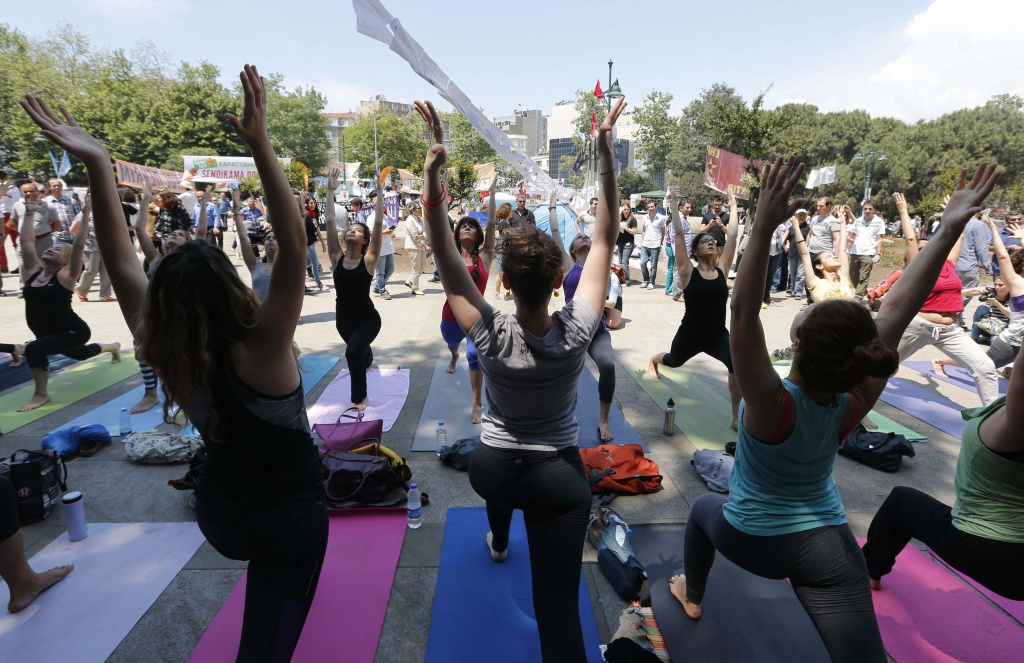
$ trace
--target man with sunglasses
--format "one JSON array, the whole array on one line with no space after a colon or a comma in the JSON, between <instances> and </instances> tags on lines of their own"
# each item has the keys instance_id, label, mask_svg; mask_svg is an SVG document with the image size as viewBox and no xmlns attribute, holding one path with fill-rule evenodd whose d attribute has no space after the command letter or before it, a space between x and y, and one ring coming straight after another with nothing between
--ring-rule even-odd
<instances>
[{"instance_id":1,"label":"man with sunglasses","mask_svg":"<svg viewBox=\"0 0 1024 663\"><path fill-rule=\"evenodd\" d=\"M533 211L526 209L526 198L523 194L516 197L517 208L513 211L508 223L510 228L520 228L528 226L536 226L536 221Z\"/></svg>"}]
</instances>

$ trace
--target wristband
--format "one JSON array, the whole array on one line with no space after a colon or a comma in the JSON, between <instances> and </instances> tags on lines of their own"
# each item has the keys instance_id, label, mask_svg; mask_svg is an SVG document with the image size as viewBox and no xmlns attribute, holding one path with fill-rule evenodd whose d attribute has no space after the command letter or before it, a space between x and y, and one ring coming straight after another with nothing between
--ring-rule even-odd
<instances>
[{"instance_id":1,"label":"wristband","mask_svg":"<svg viewBox=\"0 0 1024 663\"><path fill-rule=\"evenodd\" d=\"M614 168L612 169L607 171L601 172L599 172L599 176L604 176L606 175L615 173L615 169Z\"/></svg>"},{"instance_id":2,"label":"wristband","mask_svg":"<svg viewBox=\"0 0 1024 663\"><path fill-rule=\"evenodd\" d=\"M447 194L446 190L443 185L441 188L441 192L437 198L433 200L421 200L421 204L426 208L430 208L438 205L447 198Z\"/></svg>"},{"instance_id":3,"label":"wristband","mask_svg":"<svg viewBox=\"0 0 1024 663\"><path fill-rule=\"evenodd\" d=\"M549 209L557 209L557 205L549 205Z\"/></svg>"}]
</instances>

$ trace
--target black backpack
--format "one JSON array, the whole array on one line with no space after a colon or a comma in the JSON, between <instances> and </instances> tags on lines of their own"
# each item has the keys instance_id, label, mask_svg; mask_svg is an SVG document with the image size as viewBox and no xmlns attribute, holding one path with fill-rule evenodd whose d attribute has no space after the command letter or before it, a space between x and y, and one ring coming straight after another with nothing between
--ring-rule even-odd
<instances>
[{"instance_id":1,"label":"black backpack","mask_svg":"<svg viewBox=\"0 0 1024 663\"><path fill-rule=\"evenodd\" d=\"M885 433L869 431L862 424L858 424L857 428L846 438L839 449L839 453L854 460L879 470L892 473L899 470L904 456L915 457L915 452L912 443L903 436L895 433Z\"/></svg>"},{"instance_id":2,"label":"black backpack","mask_svg":"<svg viewBox=\"0 0 1024 663\"><path fill-rule=\"evenodd\" d=\"M443 446L440 451L440 459L442 463L449 465L455 469L461 471L467 471L472 453L480 442L479 436L475 437L460 439L450 446Z\"/></svg>"}]
</instances>

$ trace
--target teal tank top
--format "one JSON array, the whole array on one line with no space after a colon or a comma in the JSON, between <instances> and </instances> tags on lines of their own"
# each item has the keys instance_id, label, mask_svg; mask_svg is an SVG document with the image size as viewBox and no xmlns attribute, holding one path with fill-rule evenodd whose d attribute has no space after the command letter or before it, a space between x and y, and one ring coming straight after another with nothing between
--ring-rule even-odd
<instances>
[{"instance_id":1,"label":"teal tank top","mask_svg":"<svg viewBox=\"0 0 1024 663\"><path fill-rule=\"evenodd\" d=\"M826 406L814 403L797 385L783 379L783 385L791 398L795 420L794 432L782 442L772 445L760 442L747 433L742 423L745 403L741 402L739 412L739 433L734 466L729 481L730 494L723 513L729 523L742 532L758 536L773 536L846 523L845 513L832 472L839 445L840 426L849 396L845 393L836 395L834 402Z\"/></svg>"}]
</instances>

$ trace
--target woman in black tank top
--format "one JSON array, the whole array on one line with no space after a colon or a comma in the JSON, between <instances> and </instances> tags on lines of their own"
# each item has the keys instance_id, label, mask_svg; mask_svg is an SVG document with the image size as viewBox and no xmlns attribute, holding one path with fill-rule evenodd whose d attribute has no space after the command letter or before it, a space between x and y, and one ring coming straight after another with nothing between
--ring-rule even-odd
<instances>
[{"instance_id":1,"label":"woman in black tank top","mask_svg":"<svg viewBox=\"0 0 1024 663\"><path fill-rule=\"evenodd\" d=\"M682 288L686 307L684 315L669 352L657 353L650 358L648 372L650 377L660 379L658 364L677 369L698 353L705 353L721 361L728 369L728 382L732 404L732 428L736 430L740 395L734 375L729 342L729 335L725 320L729 293L726 273L730 268L736 251L739 223L735 221L729 225L725 248L719 253L714 237L707 233L699 233L693 237L692 246L687 248L674 194L670 193L665 203L671 208L672 221L676 234L676 266L679 284ZM730 191L730 219L738 219L736 200ZM696 273L690 259L682 258L688 255L698 264Z\"/></svg>"},{"instance_id":2,"label":"woman in black tank top","mask_svg":"<svg viewBox=\"0 0 1024 663\"><path fill-rule=\"evenodd\" d=\"M370 298L369 290L381 248L384 205L375 205L375 221L373 232L363 223L352 221L345 232L343 248L338 236L334 205L327 204L325 217L328 251L336 289L336 328L346 344L345 357L349 368L351 389L350 399L356 409L363 410L368 406L366 371L372 366L373 356L371 345L380 331L381 320ZM328 191L335 191L341 179L341 169L332 169L329 174Z\"/></svg>"},{"instance_id":3,"label":"woman in black tank top","mask_svg":"<svg viewBox=\"0 0 1024 663\"><path fill-rule=\"evenodd\" d=\"M140 344L141 353L163 382L166 418L172 403L177 403L199 429L208 451L196 493L198 525L216 550L229 558L249 561L244 614L237 661L290 661L315 593L327 544L328 520L316 448L311 439L292 340L302 307L306 264L305 234L288 182L272 148L266 128L266 92L257 70L247 65L241 76L244 99L243 117L226 116L236 133L249 146L262 182L278 249L266 298L260 303L222 250L202 241L191 241L164 256L148 282L125 228L108 151L66 114L63 122L38 98L28 97L21 103L46 136L80 159L88 170L96 210L97 238L124 316Z\"/></svg>"},{"instance_id":4,"label":"woman in black tank top","mask_svg":"<svg viewBox=\"0 0 1024 663\"><path fill-rule=\"evenodd\" d=\"M25 346L23 352L31 371L34 384L34 394L18 411L30 411L51 401L48 391L48 355L60 354L80 361L94 357L103 352L111 352L113 364L120 361L120 343L87 344L91 335L89 327L72 309L72 294L77 278L82 270L84 246L89 232L90 199L86 197L86 205L72 245L56 244L47 249L41 256L37 255L34 243L34 217L41 207L37 193L32 197L26 197L25 204L26 210L21 227L23 264L21 270L26 279L23 289L27 325L36 338ZM16 346L0 343L0 350L14 354Z\"/></svg>"}]
</instances>

